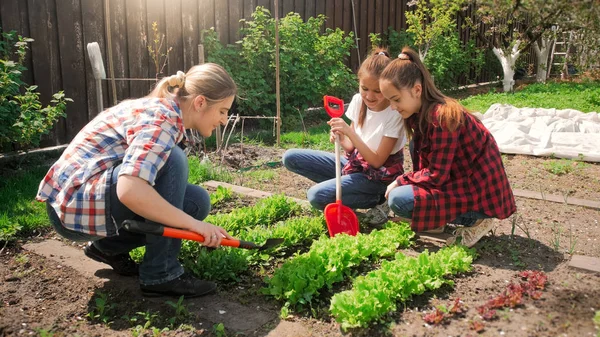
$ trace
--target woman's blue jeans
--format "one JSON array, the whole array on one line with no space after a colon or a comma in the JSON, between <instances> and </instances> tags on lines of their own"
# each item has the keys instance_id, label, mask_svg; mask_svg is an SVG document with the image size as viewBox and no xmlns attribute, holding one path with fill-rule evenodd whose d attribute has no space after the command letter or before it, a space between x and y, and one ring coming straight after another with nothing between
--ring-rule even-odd
<instances>
[{"instance_id":1,"label":"woman's blue jeans","mask_svg":"<svg viewBox=\"0 0 600 337\"><path fill-rule=\"evenodd\" d=\"M159 236L133 233L120 228L117 236L107 237L101 237L69 230L64 227L52 207L47 206L48 213L53 226L60 235L70 240L79 241L93 241L93 245L102 252L108 255L127 253L133 249L144 245L146 249L143 261L140 267L140 283L144 285L160 284L177 278L183 274L183 268L179 262L178 257L181 247L181 240ZM154 187L159 194L170 203L198 220L204 220L210 211L210 201L209 194L199 186L188 184L188 163L186 155L179 147L174 147L167 161L158 173ZM119 228L123 221L134 219L143 221L144 219L130 210L120 202L116 194L117 180L120 169L120 164L113 171L111 183L110 208L112 216Z\"/></svg>"},{"instance_id":2,"label":"woman's blue jeans","mask_svg":"<svg viewBox=\"0 0 600 337\"><path fill-rule=\"evenodd\" d=\"M312 206L320 210L324 209L326 205L335 202L336 194L336 189L335 154L322 151L303 149L292 149L285 152L282 159L283 165L289 170L305 177L317 183L308 190L307 197ZM365 174L359 173L341 175L342 204L354 209L358 208L363 209L371 208L383 202L387 185L379 181L371 181ZM345 165L347 161L343 156L341 159L341 168Z\"/></svg>"}]
</instances>

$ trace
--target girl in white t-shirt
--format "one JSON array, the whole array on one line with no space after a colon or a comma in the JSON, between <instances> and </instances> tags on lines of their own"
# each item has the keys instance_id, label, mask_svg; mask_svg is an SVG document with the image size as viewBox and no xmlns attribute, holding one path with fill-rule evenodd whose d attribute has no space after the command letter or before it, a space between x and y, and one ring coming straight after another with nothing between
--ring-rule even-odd
<instances>
[{"instance_id":1,"label":"girl in white t-shirt","mask_svg":"<svg viewBox=\"0 0 600 337\"><path fill-rule=\"evenodd\" d=\"M346 154L342 161L342 203L350 208L372 209L368 214L368 220L372 225L386 222L389 211L384 195L388 184L395 180L397 176L403 174L403 148L406 142L406 136L400 114L391 108L389 102L382 95L379 86L379 78L382 71L391 61L386 51L377 50L362 63L358 73L360 93L354 96L346 111L346 116L351 122L350 126L341 118L333 118L327 123L331 126L330 141L334 142L336 133L340 138L340 142ZM285 152L282 160L285 167L291 171L313 180L316 184L308 190L307 197L313 207L323 210L327 204L335 202L335 157L333 153L304 149L292 149Z\"/></svg>"}]
</instances>

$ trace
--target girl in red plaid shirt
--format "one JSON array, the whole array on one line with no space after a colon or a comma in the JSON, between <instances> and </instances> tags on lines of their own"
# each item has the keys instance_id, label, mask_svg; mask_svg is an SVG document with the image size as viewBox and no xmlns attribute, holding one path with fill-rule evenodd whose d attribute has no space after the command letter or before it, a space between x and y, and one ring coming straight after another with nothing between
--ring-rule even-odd
<instances>
[{"instance_id":1,"label":"girl in red plaid shirt","mask_svg":"<svg viewBox=\"0 0 600 337\"><path fill-rule=\"evenodd\" d=\"M387 66L380 78L380 87L384 96L401 115L411 140L411 155L413 163L413 171L402 174L387 187L386 195L390 208L399 216L412 219L412 229L419 232L437 230L442 231L447 223L462 225L446 243L451 244L459 241L470 248L494 227L492 218L505 219L516 211L515 200L505 172L498 147L493 137L483 124L455 100L445 96L436 88L430 74L414 50L405 47L396 59Z\"/></svg>"},{"instance_id":2,"label":"girl in red plaid shirt","mask_svg":"<svg viewBox=\"0 0 600 337\"><path fill-rule=\"evenodd\" d=\"M387 185L403 172L403 150L406 140L402 119L390 106L389 102L382 96L379 86L379 76L387 64L391 61L387 52L382 50L376 50L362 63L358 73L360 93L354 96L346 111L346 115L351 121L350 126L341 118L333 118L327 123L331 126L330 141L334 142L336 133L340 138L340 143L347 155L341 159L342 169L342 203L351 208L371 209L367 214L367 221L373 224L379 224L387 221L389 210L384 195ZM304 149L292 149L285 153L282 160L285 167L291 171L306 177L317 183L308 190L307 197L313 207L323 210L327 204L335 202L336 192L335 175L335 155L328 152Z\"/></svg>"}]
</instances>

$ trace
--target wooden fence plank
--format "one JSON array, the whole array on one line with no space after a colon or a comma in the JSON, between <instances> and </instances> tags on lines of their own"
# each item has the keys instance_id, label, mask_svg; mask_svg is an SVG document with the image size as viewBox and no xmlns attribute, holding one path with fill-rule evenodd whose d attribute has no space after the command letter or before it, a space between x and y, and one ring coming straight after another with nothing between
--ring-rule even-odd
<instances>
[{"instance_id":1,"label":"wooden fence plank","mask_svg":"<svg viewBox=\"0 0 600 337\"><path fill-rule=\"evenodd\" d=\"M351 1L353 0L343 0L342 2L343 8L342 27L339 28L341 28L347 33L351 32L353 30L352 21L352 6Z\"/></svg>"},{"instance_id":2,"label":"wooden fence plank","mask_svg":"<svg viewBox=\"0 0 600 337\"><path fill-rule=\"evenodd\" d=\"M244 5L243 18L247 20L251 20L251 16L252 14L255 10L257 6L257 1L255 0L244 0Z\"/></svg>"},{"instance_id":3,"label":"wooden fence plank","mask_svg":"<svg viewBox=\"0 0 600 337\"><path fill-rule=\"evenodd\" d=\"M406 28L406 18L405 14L407 10L408 12L407 0L397 0L397 4L398 6L396 10L396 26L399 31L402 30L403 32Z\"/></svg>"},{"instance_id":4,"label":"wooden fence plank","mask_svg":"<svg viewBox=\"0 0 600 337\"><path fill-rule=\"evenodd\" d=\"M316 2L314 2L318 0L306 0L305 11L304 17L305 19L306 20L311 17L316 17L317 14L316 9Z\"/></svg>"},{"instance_id":5,"label":"wooden fence plank","mask_svg":"<svg viewBox=\"0 0 600 337\"><path fill-rule=\"evenodd\" d=\"M358 60L359 65L366 57L365 57L369 43L369 39L368 35L370 31L369 29L368 14L370 3L373 0L361 0L360 6L360 10L358 13L358 17L362 18L360 21L359 40L360 52L362 60ZM357 69L359 66L357 64Z\"/></svg>"},{"instance_id":6,"label":"wooden fence plank","mask_svg":"<svg viewBox=\"0 0 600 337\"><path fill-rule=\"evenodd\" d=\"M326 0L316 0L316 13L317 15L321 14L326 15Z\"/></svg>"},{"instance_id":7,"label":"wooden fence plank","mask_svg":"<svg viewBox=\"0 0 600 337\"><path fill-rule=\"evenodd\" d=\"M172 48L168 55L168 62L165 74L167 76L174 74L178 71L184 71L183 52L183 38L182 21L181 0L169 0L168 4L165 7L166 49Z\"/></svg>"},{"instance_id":8,"label":"wooden fence plank","mask_svg":"<svg viewBox=\"0 0 600 337\"><path fill-rule=\"evenodd\" d=\"M200 0L198 9L199 21L199 27L200 31L209 29L213 26L216 30L215 21L215 0Z\"/></svg>"},{"instance_id":9,"label":"wooden fence plank","mask_svg":"<svg viewBox=\"0 0 600 337\"><path fill-rule=\"evenodd\" d=\"M114 72L114 76L117 78L124 78L129 77L129 75L127 41L127 33L126 20L127 14L125 8L125 0L110 0L110 9L112 48ZM120 101L130 98L129 82L125 81L117 81L116 85L117 91L117 100Z\"/></svg>"},{"instance_id":10,"label":"wooden fence plank","mask_svg":"<svg viewBox=\"0 0 600 337\"><path fill-rule=\"evenodd\" d=\"M375 21L374 32L379 33L383 32L383 14L384 16L383 9L383 0L375 0L374 19Z\"/></svg>"},{"instance_id":11,"label":"wooden fence plank","mask_svg":"<svg viewBox=\"0 0 600 337\"><path fill-rule=\"evenodd\" d=\"M304 0L295 0L294 3L294 12L299 13L302 18L306 20L308 17L306 16L305 9L307 2L311 2L310 1Z\"/></svg>"},{"instance_id":12,"label":"wooden fence plank","mask_svg":"<svg viewBox=\"0 0 600 337\"><path fill-rule=\"evenodd\" d=\"M382 33L386 33L388 29L390 21L389 18L390 13L389 10L390 4L390 0L383 0L382 9L381 8L382 16Z\"/></svg>"},{"instance_id":13,"label":"wooden fence plank","mask_svg":"<svg viewBox=\"0 0 600 337\"><path fill-rule=\"evenodd\" d=\"M220 39L221 43L225 44L229 43L229 5L228 0L215 0L215 28Z\"/></svg>"},{"instance_id":14,"label":"wooden fence plank","mask_svg":"<svg viewBox=\"0 0 600 337\"><path fill-rule=\"evenodd\" d=\"M196 0L182 0L182 15L183 53L183 67L182 71L187 72L190 68L198 63L198 48L200 32L199 31L199 25L198 8Z\"/></svg>"},{"instance_id":15,"label":"wooden fence plank","mask_svg":"<svg viewBox=\"0 0 600 337\"><path fill-rule=\"evenodd\" d=\"M357 20L355 20L355 15L357 19L360 8L360 4L361 0L350 0L348 4L350 8L350 12L351 28L352 32L355 34L355 38L359 38L361 37L356 35L360 33L360 27L359 29L361 23ZM354 72L357 70L360 62L356 47L356 41L351 52L350 63L351 68ZM352 7L352 1L354 1L354 10ZM353 26L356 24L356 27ZM357 50L360 52L360 49ZM364 0L367 1L369 0Z\"/></svg>"},{"instance_id":16,"label":"wooden fence plank","mask_svg":"<svg viewBox=\"0 0 600 337\"><path fill-rule=\"evenodd\" d=\"M271 9L272 9L273 4L273 0L257 0L257 6L261 6L269 10L273 16L274 18L274 16Z\"/></svg>"},{"instance_id":17,"label":"wooden fence plank","mask_svg":"<svg viewBox=\"0 0 600 337\"><path fill-rule=\"evenodd\" d=\"M98 42L103 56L103 62L106 69L106 48L104 31L105 31L103 16L103 5L101 1L93 0L81 0L82 19L83 27L84 46L92 42ZM100 111L97 110L98 103L96 92L96 82L94 79L92 69L90 64L89 57L86 52L85 56L86 82L87 112L88 120L93 119ZM102 81L103 103L104 107L108 106L108 88L107 83Z\"/></svg>"},{"instance_id":18,"label":"wooden fence plank","mask_svg":"<svg viewBox=\"0 0 600 337\"><path fill-rule=\"evenodd\" d=\"M133 78L148 78L148 72L149 56L146 44L151 42L151 38L146 35L147 29L146 4L146 0L127 0L126 4L127 20L127 36L128 58L129 75ZM149 93L152 82L137 81L133 81L129 83L130 85L130 93L131 97L142 97Z\"/></svg>"},{"instance_id":19,"label":"wooden fence plank","mask_svg":"<svg viewBox=\"0 0 600 337\"><path fill-rule=\"evenodd\" d=\"M243 0L229 0L229 43L233 44L240 39L239 28L240 30L240 20L243 16Z\"/></svg>"},{"instance_id":20,"label":"wooden fence plank","mask_svg":"<svg viewBox=\"0 0 600 337\"><path fill-rule=\"evenodd\" d=\"M389 3L389 27L392 27L392 29L397 30L396 25L396 16L397 0L390 0Z\"/></svg>"},{"instance_id":21,"label":"wooden fence plank","mask_svg":"<svg viewBox=\"0 0 600 337\"><path fill-rule=\"evenodd\" d=\"M334 27L342 29L343 27L343 23L344 15L343 10L344 4L344 0L335 0L334 4L335 8L335 10L334 8L335 14Z\"/></svg>"},{"instance_id":22,"label":"wooden fence plank","mask_svg":"<svg viewBox=\"0 0 600 337\"><path fill-rule=\"evenodd\" d=\"M326 27L329 28L334 28L335 26L335 1L333 0L324 0L326 3L325 13L327 17Z\"/></svg>"},{"instance_id":23,"label":"wooden fence plank","mask_svg":"<svg viewBox=\"0 0 600 337\"><path fill-rule=\"evenodd\" d=\"M282 9L282 17L286 16L288 13L293 12L294 12L294 0L283 0L281 5Z\"/></svg>"},{"instance_id":24,"label":"wooden fence plank","mask_svg":"<svg viewBox=\"0 0 600 337\"><path fill-rule=\"evenodd\" d=\"M47 105L52 98L53 94L61 90L60 54L59 53L56 10L54 0L28 0L28 10L30 21L30 32L31 36L35 41L31 46L31 51L34 62L33 66L34 82L41 84L38 88L40 95L40 100L43 105ZM62 118L56 123L53 133L52 145L66 144L65 120Z\"/></svg>"},{"instance_id":25,"label":"wooden fence plank","mask_svg":"<svg viewBox=\"0 0 600 337\"><path fill-rule=\"evenodd\" d=\"M70 142L79 131L88 121L87 114L81 112L87 111L87 102L86 91L80 89L85 87L86 83L85 76L85 69L82 22L80 0L64 0L56 2L59 43L60 50L69 51L68 53L62 53L60 58L62 81L62 88L67 96L74 101L67 104L66 133L66 141Z\"/></svg>"}]
</instances>

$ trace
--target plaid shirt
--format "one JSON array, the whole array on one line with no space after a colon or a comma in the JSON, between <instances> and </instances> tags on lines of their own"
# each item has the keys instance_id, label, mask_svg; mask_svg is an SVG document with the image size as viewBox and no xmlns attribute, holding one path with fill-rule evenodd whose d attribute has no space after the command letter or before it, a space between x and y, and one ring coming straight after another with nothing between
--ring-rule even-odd
<instances>
[{"instance_id":1,"label":"plaid shirt","mask_svg":"<svg viewBox=\"0 0 600 337\"><path fill-rule=\"evenodd\" d=\"M101 113L78 133L59 159L50 169L40 184L36 199L50 204L54 209L66 228L74 231L101 236L116 236L116 225L110 214L110 188L113 168L121 164L119 175L127 175L139 177L153 186L158 172L165 163L171 151L184 137L184 129L179 106L172 100L153 98L144 98L123 102Z\"/></svg>"},{"instance_id":2,"label":"plaid shirt","mask_svg":"<svg viewBox=\"0 0 600 337\"><path fill-rule=\"evenodd\" d=\"M416 114L407 121L414 132L413 172L406 173L397 178L398 185L412 185L415 197L412 224L413 230L420 231L438 228L455 219L460 215L472 211L480 212L501 219L507 218L516 211L515 200L505 172L498 147L492 135L481 122L465 111L465 123L453 132L441 127L438 122L437 108L433 110L432 117L433 122L424 134L420 134L416 128Z\"/></svg>"},{"instance_id":3,"label":"plaid shirt","mask_svg":"<svg viewBox=\"0 0 600 337\"><path fill-rule=\"evenodd\" d=\"M348 161L341 171L345 175L353 173L363 173L367 176L369 180L379 181L388 184L395 180L398 176L404 173L403 163L404 161L404 155L402 150L389 156L385 163L378 169L373 168L363 157L356 148L352 153L346 154Z\"/></svg>"}]
</instances>

